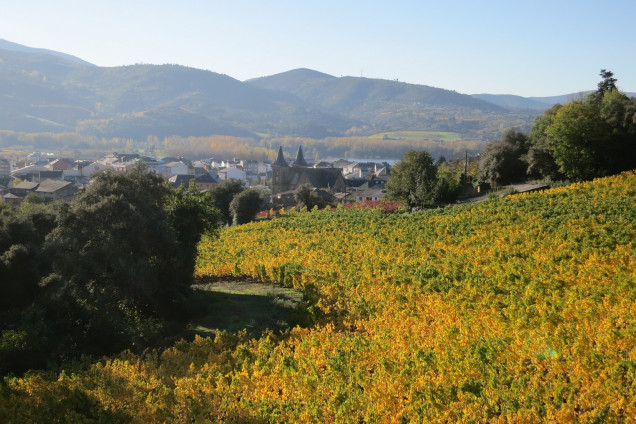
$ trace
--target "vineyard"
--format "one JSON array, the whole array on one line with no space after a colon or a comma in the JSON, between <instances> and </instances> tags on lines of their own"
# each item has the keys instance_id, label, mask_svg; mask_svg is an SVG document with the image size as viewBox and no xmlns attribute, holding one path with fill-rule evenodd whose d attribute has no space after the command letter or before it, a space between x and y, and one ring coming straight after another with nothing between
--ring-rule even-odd
<instances>
[{"instance_id":1,"label":"vineyard","mask_svg":"<svg viewBox=\"0 0 636 424\"><path fill-rule=\"evenodd\" d=\"M256 339L240 333L218 332L215 338L197 338L192 342L181 341L165 351L141 357L126 353L94 363L76 364L61 374L34 372L21 378L7 378L0 386L0 422L86 422L530 422L632 422L636 416L636 172L537 193L517 195L469 205L406 214L391 208L338 209L282 214L273 219L224 229L218 239L201 242L196 273L200 280L248 278L270 283L279 282L302 292L308 325L281 334L267 333Z\"/></svg>"}]
</instances>

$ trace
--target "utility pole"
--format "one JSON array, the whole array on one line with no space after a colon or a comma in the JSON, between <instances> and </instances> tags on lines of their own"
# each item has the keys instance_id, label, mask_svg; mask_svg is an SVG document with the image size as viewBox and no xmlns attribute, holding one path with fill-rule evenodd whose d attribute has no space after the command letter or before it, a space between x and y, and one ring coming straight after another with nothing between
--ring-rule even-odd
<instances>
[{"instance_id":1,"label":"utility pole","mask_svg":"<svg viewBox=\"0 0 636 424\"><path fill-rule=\"evenodd\" d=\"M469 152L465 151L465 160L464 173L464 177L465 181L467 181L467 177L468 163L468 153Z\"/></svg>"}]
</instances>

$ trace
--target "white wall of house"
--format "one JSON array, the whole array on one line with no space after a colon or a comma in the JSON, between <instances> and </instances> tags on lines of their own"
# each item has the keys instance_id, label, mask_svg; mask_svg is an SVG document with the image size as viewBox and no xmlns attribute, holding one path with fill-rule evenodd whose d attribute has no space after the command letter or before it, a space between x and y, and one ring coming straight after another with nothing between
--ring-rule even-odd
<instances>
[{"instance_id":1,"label":"white wall of house","mask_svg":"<svg viewBox=\"0 0 636 424\"><path fill-rule=\"evenodd\" d=\"M7 177L11 175L11 163L8 159L0 158L0 176L2 176Z\"/></svg>"},{"instance_id":2,"label":"white wall of house","mask_svg":"<svg viewBox=\"0 0 636 424\"><path fill-rule=\"evenodd\" d=\"M247 181L246 174L242 169L236 168L223 168L225 169L219 170L218 175L220 179L225 180L236 179L245 182Z\"/></svg>"},{"instance_id":3,"label":"white wall of house","mask_svg":"<svg viewBox=\"0 0 636 424\"><path fill-rule=\"evenodd\" d=\"M70 168L72 169L63 170L62 173L62 177L63 179L75 177L81 177L80 170L76 168Z\"/></svg>"},{"instance_id":4,"label":"white wall of house","mask_svg":"<svg viewBox=\"0 0 636 424\"><path fill-rule=\"evenodd\" d=\"M167 169L168 176L181 175L186 175L190 172L188 172L188 167L185 163L181 162L171 162L165 165Z\"/></svg>"},{"instance_id":5,"label":"white wall of house","mask_svg":"<svg viewBox=\"0 0 636 424\"><path fill-rule=\"evenodd\" d=\"M49 171L49 169L44 166L38 165L28 165L22 168L12 170L12 175L19 177L32 173L36 174L40 171Z\"/></svg>"},{"instance_id":6,"label":"white wall of house","mask_svg":"<svg viewBox=\"0 0 636 424\"><path fill-rule=\"evenodd\" d=\"M377 201L381 199L384 195L385 193L381 190L364 190L355 193L355 198L357 202L370 201Z\"/></svg>"},{"instance_id":7,"label":"white wall of house","mask_svg":"<svg viewBox=\"0 0 636 424\"><path fill-rule=\"evenodd\" d=\"M163 178L168 178L175 175L179 175L177 174L172 174L170 168L165 165L165 164L158 163L148 164L148 169L156 174L165 177Z\"/></svg>"},{"instance_id":8,"label":"white wall of house","mask_svg":"<svg viewBox=\"0 0 636 424\"><path fill-rule=\"evenodd\" d=\"M80 175L84 177L91 177L97 172L101 171L105 169L111 168L111 165L109 164L104 163L100 162L94 162L84 167L79 170Z\"/></svg>"}]
</instances>

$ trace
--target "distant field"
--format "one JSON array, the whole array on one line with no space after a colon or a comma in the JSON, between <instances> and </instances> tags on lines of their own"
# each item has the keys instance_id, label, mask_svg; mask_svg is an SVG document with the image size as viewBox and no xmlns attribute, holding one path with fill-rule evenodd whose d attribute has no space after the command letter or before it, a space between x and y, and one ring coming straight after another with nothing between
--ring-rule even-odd
<instances>
[{"instance_id":1,"label":"distant field","mask_svg":"<svg viewBox=\"0 0 636 424\"><path fill-rule=\"evenodd\" d=\"M17 150L7 149L0 149L0 157L6 157L4 158L11 157L21 154L23 153Z\"/></svg>"},{"instance_id":2,"label":"distant field","mask_svg":"<svg viewBox=\"0 0 636 424\"><path fill-rule=\"evenodd\" d=\"M460 134L452 132L428 131L394 131L392 132L386 132L380 133L370 136L370 138L384 138L390 140L436 140L452 142L461 140Z\"/></svg>"}]
</instances>

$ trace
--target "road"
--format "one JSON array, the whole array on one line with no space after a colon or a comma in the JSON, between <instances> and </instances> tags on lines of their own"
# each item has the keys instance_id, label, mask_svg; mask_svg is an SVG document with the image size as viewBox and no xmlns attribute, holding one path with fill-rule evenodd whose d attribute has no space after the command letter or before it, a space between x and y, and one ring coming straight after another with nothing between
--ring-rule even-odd
<instances>
[{"instance_id":1,"label":"road","mask_svg":"<svg viewBox=\"0 0 636 424\"><path fill-rule=\"evenodd\" d=\"M528 192L541 190L549 188L549 186L545 184L536 184L524 183L520 184L513 184L505 187L493 193L500 197L505 193L508 193L508 190L512 188L518 193ZM490 196L490 193L486 193L486 194L459 199L456 203L460 204L473 203L488 200Z\"/></svg>"}]
</instances>

